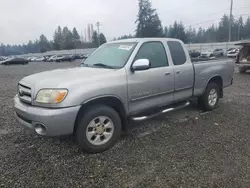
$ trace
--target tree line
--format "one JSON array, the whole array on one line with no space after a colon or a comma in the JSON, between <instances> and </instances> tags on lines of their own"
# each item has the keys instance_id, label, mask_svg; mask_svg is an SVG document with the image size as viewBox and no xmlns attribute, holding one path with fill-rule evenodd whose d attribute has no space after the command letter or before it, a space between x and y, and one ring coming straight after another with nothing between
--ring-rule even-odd
<instances>
[{"instance_id":1,"label":"tree line","mask_svg":"<svg viewBox=\"0 0 250 188\"><path fill-rule=\"evenodd\" d=\"M41 53L53 50L66 50L82 48L95 48L102 44L107 43L106 38L104 34L102 33L98 36L97 30L93 32L92 42L83 42L76 28L74 27L71 32L66 26L62 28L58 26L54 33L53 38L53 40L48 40L46 36L42 33L39 38L34 41L30 40L27 44L19 45L7 45L1 44L0 47L0 56L17 55L25 54L30 53Z\"/></svg>"},{"instance_id":2,"label":"tree line","mask_svg":"<svg viewBox=\"0 0 250 188\"><path fill-rule=\"evenodd\" d=\"M217 42L224 42L228 41L229 36L229 23L230 19L228 15L224 15L220 20L218 26L214 25L214 24L209 27L205 29L201 27L197 29L190 26L186 26L181 22L176 21L171 25L163 27L160 19L156 10L152 6L151 2L148 0L138 0L139 9L136 21L135 20L136 26L135 35L127 34L113 39L115 40L120 39L124 39L136 37L140 38L145 37L163 37L176 38L181 40L185 43L194 43ZM52 50L65 50L80 48L94 48L106 42L106 38L102 32L99 37L98 34L95 30L93 34L93 39L91 43L87 43L82 41L78 32L74 27L72 31L66 27L60 28L62 27L58 26L54 33L52 42L50 41L42 34L38 39L34 41L30 41L26 44L20 45L8 45L0 44L0 55L16 55L29 53L33 53L44 52ZM250 16L244 21L241 16L237 19L232 17L232 41L244 39L250 39Z\"/></svg>"},{"instance_id":3,"label":"tree line","mask_svg":"<svg viewBox=\"0 0 250 188\"><path fill-rule=\"evenodd\" d=\"M190 26L186 26L181 22L176 21L171 25L163 27L160 19L157 13L156 9L152 8L152 3L148 0L139 0L139 10L136 21L137 26L136 28L135 35L127 34L114 39L115 40L120 39L124 39L136 37L140 38L143 37L161 37L176 38L181 40L185 43L194 43L217 42L224 42L228 41L229 37L229 23L230 19L228 15L224 15L220 20L218 26L212 25L206 29L200 27L197 29ZM233 41L245 39L250 39L250 17L247 18L244 23L242 16L237 19L232 17L232 36L231 40Z\"/></svg>"}]
</instances>

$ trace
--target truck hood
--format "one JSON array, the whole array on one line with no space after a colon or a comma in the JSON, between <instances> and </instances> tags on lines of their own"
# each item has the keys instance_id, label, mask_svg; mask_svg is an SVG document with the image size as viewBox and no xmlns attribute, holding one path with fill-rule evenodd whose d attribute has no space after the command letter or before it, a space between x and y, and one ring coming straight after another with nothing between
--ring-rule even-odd
<instances>
[{"instance_id":1,"label":"truck hood","mask_svg":"<svg viewBox=\"0 0 250 188\"><path fill-rule=\"evenodd\" d=\"M24 78L19 82L24 85L25 85L34 89L34 90L38 90L42 88L68 88L72 85L82 83L88 83L92 82L92 83L97 80L101 80L108 76L107 75L113 75L112 73L116 71L117 70L111 69L97 68L81 67L77 67L75 68L64 69L60 69L49 71L43 72L31 75Z\"/></svg>"}]
</instances>

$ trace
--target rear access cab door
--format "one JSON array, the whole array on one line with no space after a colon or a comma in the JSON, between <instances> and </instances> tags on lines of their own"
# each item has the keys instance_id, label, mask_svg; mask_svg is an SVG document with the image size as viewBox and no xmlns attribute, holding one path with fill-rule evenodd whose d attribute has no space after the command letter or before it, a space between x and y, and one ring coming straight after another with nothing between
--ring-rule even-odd
<instances>
[{"instance_id":1,"label":"rear access cab door","mask_svg":"<svg viewBox=\"0 0 250 188\"><path fill-rule=\"evenodd\" d=\"M175 85L174 90L174 101L181 101L189 98L192 97L193 93L194 79L194 69L190 59L189 54L185 47L184 46L183 42L182 42L178 40L170 40L166 42L169 49L171 60L171 62L172 66L173 64Z\"/></svg>"}]
</instances>

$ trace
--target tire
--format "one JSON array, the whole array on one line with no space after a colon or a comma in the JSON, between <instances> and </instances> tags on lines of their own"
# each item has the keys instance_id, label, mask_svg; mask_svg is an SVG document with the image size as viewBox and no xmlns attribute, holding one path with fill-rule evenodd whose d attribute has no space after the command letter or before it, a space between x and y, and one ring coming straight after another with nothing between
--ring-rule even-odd
<instances>
[{"instance_id":1,"label":"tire","mask_svg":"<svg viewBox=\"0 0 250 188\"><path fill-rule=\"evenodd\" d=\"M210 111L218 107L220 92L220 90L218 84L211 82L207 85L207 87L204 93L201 97L198 98L198 103L200 108L205 111ZM214 93L214 95L211 94Z\"/></svg>"},{"instance_id":2,"label":"tire","mask_svg":"<svg viewBox=\"0 0 250 188\"><path fill-rule=\"evenodd\" d=\"M104 105L95 105L86 110L82 118L78 121L75 134L77 142L81 149L88 153L99 153L104 151L112 147L116 143L120 136L121 132L122 125L120 117L118 113L112 108L108 106ZM110 135L106 137L105 134Z\"/></svg>"},{"instance_id":3,"label":"tire","mask_svg":"<svg viewBox=\"0 0 250 188\"><path fill-rule=\"evenodd\" d=\"M240 73L245 73L246 71L247 70L241 67L238 68L238 69Z\"/></svg>"}]
</instances>

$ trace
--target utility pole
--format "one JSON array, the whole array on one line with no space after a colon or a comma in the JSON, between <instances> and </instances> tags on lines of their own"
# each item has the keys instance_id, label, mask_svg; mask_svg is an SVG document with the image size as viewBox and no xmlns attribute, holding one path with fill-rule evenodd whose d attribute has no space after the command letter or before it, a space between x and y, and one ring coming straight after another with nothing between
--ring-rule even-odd
<instances>
[{"instance_id":1,"label":"utility pole","mask_svg":"<svg viewBox=\"0 0 250 188\"><path fill-rule=\"evenodd\" d=\"M229 26L229 43L231 41L232 27L232 14L233 4L233 0L231 0L230 13Z\"/></svg>"},{"instance_id":2,"label":"utility pole","mask_svg":"<svg viewBox=\"0 0 250 188\"><path fill-rule=\"evenodd\" d=\"M100 22L97 22L96 24L97 28L98 42L98 46L100 46Z\"/></svg>"}]
</instances>

